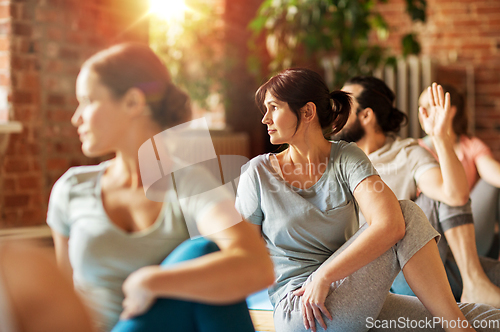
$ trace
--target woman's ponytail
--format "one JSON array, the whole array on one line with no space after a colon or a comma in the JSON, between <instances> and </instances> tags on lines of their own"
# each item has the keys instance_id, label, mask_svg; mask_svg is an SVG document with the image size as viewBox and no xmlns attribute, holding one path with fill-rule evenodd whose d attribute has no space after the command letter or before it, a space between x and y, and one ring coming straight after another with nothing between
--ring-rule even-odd
<instances>
[{"instance_id":1,"label":"woman's ponytail","mask_svg":"<svg viewBox=\"0 0 500 332\"><path fill-rule=\"evenodd\" d=\"M163 97L159 105L150 103L151 114L154 121L162 128L167 128L187 122L191 117L191 110L189 97L185 92L170 82L166 87Z\"/></svg>"},{"instance_id":2,"label":"woman's ponytail","mask_svg":"<svg viewBox=\"0 0 500 332\"><path fill-rule=\"evenodd\" d=\"M330 93L330 97L332 101L332 116L331 120L328 125L330 129L329 135L338 133L345 125L347 123L350 113L352 101L350 94L340 90L335 90Z\"/></svg>"}]
</instances>

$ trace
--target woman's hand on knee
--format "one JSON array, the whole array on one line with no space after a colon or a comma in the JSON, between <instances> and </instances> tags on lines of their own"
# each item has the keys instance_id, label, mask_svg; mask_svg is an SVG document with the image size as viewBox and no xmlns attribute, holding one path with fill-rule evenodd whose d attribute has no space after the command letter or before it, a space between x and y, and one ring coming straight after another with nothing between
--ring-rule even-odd
<instances>
[{"instance_id":1,"label":"woman's hand on knee","mask_svg":"<svg viewBox=\"0 0 500 332\"><path fill-rule=\"evenodd\" d=\"M130 274L123 284L122 288L125 296L122 305L124 309L119 318L123 320L132 318L144 314L153 304L156 299L156 297L148 285L150 278L161 268L158 266L146 266Z\"/></svg>"},{"instance_id":2,"label":"woman's hand on knee","mask_svg":"<svg viewBox=\"0 0 500 332\"><path fill-rule=\"evenodd\" d=\"M333 319L331 315L328 311L325 305L325 301L329 291L331 283L327 280L314 275L310 283L305 284L299 289L292 293L296 296L300 296L301 298L304 325L306 329L310 329L314 332L316 331L315 318L326 331L326 324L324 321L322 314L331 320Z\"/></svg>"}]
</instances>

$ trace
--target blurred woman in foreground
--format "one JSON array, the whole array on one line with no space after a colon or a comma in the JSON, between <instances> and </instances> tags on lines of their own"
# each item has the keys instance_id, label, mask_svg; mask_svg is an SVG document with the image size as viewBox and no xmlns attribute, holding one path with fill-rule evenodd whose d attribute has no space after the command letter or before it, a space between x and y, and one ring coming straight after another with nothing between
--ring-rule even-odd
<instances>
[{"instance_id":1,"label":"blurred woman in foreground","mask_svg":"<svg viewBox=\"0 0 500 332\"><path fill-rule=\"evenodd\" d=\"M166 68L148 46L137 44L121 44L97 53L84 63L78 76L76 90L79 105L71 121L78 130L84 154L90 157L113 153L116 157L98 165L71 168L56 183L51 193L47 222L51 226L59 265L67 274L72 274L75 287L93 310L95 323L103 331L134 331L254 331L244 300L246 296L269 285L273 280L272 264L257 232L244 222L234 208L233 195L221 189L214 195L197 195L220 186L206 170L192 167L171 179L172 171L181 168L179 162L162 150L162 161L167 167L162 173L169 183L164 189L164 202L155 202L146 197L139 165L138 152L141 145L162 131L190 120L191 114L187 95L173 84ZM209 235L211 241L201 238L190 240L186 222L188 218L195 220L201 235ZM184 197L178 197L178 190L182 190Z\"/></svg>"}]
</instances>

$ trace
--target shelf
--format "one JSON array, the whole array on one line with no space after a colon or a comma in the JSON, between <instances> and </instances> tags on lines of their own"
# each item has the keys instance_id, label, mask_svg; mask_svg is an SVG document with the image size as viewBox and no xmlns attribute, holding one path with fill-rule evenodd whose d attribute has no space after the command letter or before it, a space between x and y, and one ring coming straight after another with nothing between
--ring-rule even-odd
<instances>
[{"instance_id":1,"label":"shelf","mask_svg":"<svg viewBox=\"0 0 500 332\"><path fill-rule=\"evenodd\" d=\"M23 127L21 122L15 121L8 121L6 122L0 122L0 134L20 133L21 132L22 132Z\"/></svg>"}]
</instances>

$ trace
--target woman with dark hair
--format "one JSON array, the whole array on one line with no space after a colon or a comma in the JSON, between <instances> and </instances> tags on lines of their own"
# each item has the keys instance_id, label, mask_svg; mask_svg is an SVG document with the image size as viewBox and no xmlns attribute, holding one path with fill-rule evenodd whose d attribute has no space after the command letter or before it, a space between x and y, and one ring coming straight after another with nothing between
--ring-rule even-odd
<instances>
[{"instance_id":1,"label":"woman with dark hair","mask_svg":"<svg viewBox=\"0 0 500 332\"><path fill-rule=\"evenodd\" d=\"M71 168L54 185L50 198L47 221L52 229L58 263L62 270L73 277L74 285L94 314L94 320L99 331L142 331L250 331L254 330L244 299L247 295L269 285L273 280L272 263L259 237L235 210L233 196L205 170L197 166L189 167L161 148L156 134L191 119L188 96L174 85L165 66L147 45L129 43L117 45L96 54L84 63L78 76L76 90L79 105L72 118L72 123L78 130L84 154L90 157L114 153L116 157L98 165ZM156 144L151 150L154 165L159 162L154 155L160 155L166 185L163 189L164 200L160 202L148 199L145 194L144 175L139 154L145 142L149 142L154 136ZM186 223L187 218L195 221L201 235L208 236L212 241L201 238L191 240Z\"/></svg>"},{"instance_id":2,"label":"woman with dark hair","mask_svg":"<svg viewBox=\"0 0 500 332\"><path fill-rule=\"evenodd\" d=\"M476 239L477 248L479 255L485 256L490 252L494 237L496 223L500 222L500 162L494 159L491 149L482 141L478 138L469 134L468 129L468 121L464 98L456 88L450 85L443 85L443 89L450 94L451 108L453 115L451 136L455 142L455 151L464 168L469 186ZM431 138L427 136L420 140L420 144L436 156L435 150ZM419 105L424 109L428 107L426 90L419 97ZM498 252L494 255L498 258Z\"/></svg>"},{"instance_id":3,"label":"woman with dark hair","mask_svg":"<svg viewBox=\"0 0 500 332\"><path fill-rule=\"evenodd\" d=\"M439 236L416 205L410 201L399 201L380 178L365 154L354 144L341 141L329 142L325 136L340 131L349 117L351 99L347 93L340 91L330 92L320 75L310 69L286 69L273 77L259 88L256 94L256 102L264 114L262 121L267 127L272 144L289 144L281 153L260 155L247 163L243 168L239 183L236 205L239 212L261 232L274 262L276 282L268 291L274 308L274 321L277 332L288 331L322 330L317 324L327 331L363 331L380 328L379 314L386 318L432 319L431 315L462 323L453 327L443 325L444 330L473 331L453 298L437 248L436 241ZM393 280L401 268L420 300L388 294ZM358 210L364 214L368 223L358 230ZM400 326L402 331L412 331L411 326Z\"/></svg>"}]
</instances>

